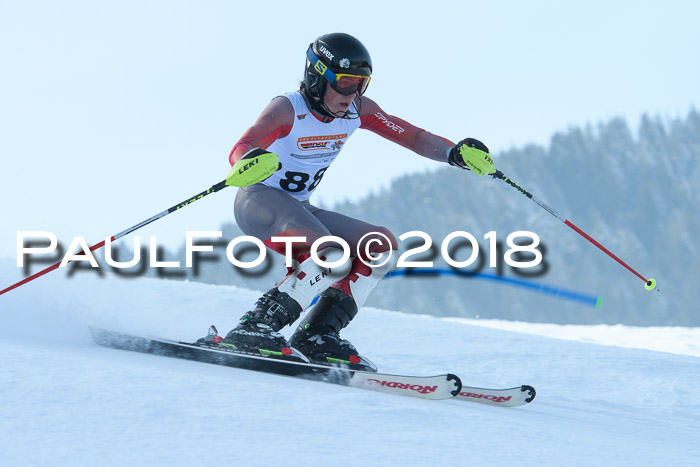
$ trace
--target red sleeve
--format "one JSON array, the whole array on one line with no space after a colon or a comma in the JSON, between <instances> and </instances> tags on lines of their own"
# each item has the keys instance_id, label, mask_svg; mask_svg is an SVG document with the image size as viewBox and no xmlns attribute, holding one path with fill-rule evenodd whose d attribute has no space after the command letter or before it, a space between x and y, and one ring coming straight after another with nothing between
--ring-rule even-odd
<instances>
[{"instance_id":1,"label":"red sleeve","mask_svg":"<svg viewBox=\"0 0 700 467\"><path fill-rule=\"evenodd\" d=\"M361 128L367 129L420 155L441 162L447 162L448 151L455 145L450 140L433 134L415 126L397 117L388 114L369 98L362 96L360 100L360 110Z\"/></svg>"},{"instance_id":2,"label":"red sleeve","mask_svg":"<svg viewBox=\"0 0 700 467\"><path fill-rule=\"evenodd\" d=\"M258 118L254 125L249 128L234 146L229 155L229 161L232 166L247 152L253 148L267 149L275 140L286 137L290 132L293 125L294 112L292 104L286 97L278 96L270 102Z\"/></svg>"}]
</instances>

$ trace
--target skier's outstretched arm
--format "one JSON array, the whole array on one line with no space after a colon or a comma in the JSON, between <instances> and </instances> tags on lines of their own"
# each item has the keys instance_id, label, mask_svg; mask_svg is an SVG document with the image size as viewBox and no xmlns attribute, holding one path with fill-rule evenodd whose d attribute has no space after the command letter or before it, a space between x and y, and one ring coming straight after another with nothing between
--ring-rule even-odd
<instances>
[{"instance_id":1,"label":"skier's outstretched arm","mask_svg":"<svg viewBox=\"0 0 700 467\"><path fill-rule=\"evenodd\" d=\"M446 162L454 166L473 171L478 174L482 175L495 172L488 148L481 142L472 138L467 138L456 144L449 140L431 133L413 125L398 117L387 114L378 104L365 96L361 96L361 115L361 128L367 129L420 155L439 162Z\"/></svg>"}]
</instances>

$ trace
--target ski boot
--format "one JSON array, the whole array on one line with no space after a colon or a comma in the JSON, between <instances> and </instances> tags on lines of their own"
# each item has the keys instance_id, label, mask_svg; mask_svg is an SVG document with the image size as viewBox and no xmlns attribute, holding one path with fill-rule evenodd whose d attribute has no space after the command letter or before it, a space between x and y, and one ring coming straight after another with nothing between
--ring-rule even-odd
<instances>
[{"instance_id":1,"label":"ski boot","mask_svg":"<svg viewBox=\"0 0 700 467\"><path fill-rule=\"evenodd\" d=\"M359 355L354 345L339 336L339 331L351 321L357 313L357 307L353 298L341 291L330 287L322 293L318 301L297 329L290 339L290 345L308 358L311 363L333 366L340 366L355 370L376 372L376 366L370 361Z\"/></svg>"},{"instance_id":2,"label":"ski boot","mask_svg":"<svg viewBox=\"0 0 700 467\"><path fill-rule=\"evenodd\" d=\"M245 313L237 326L226 335L217 345L222 348L229 348L237 351L275 357L298 356L298 352L294 352L285 338L278 331L286 325L293 323L299 316L301 311L299 306L287 293L279 292L278 288L273 288L258 299L253 310Z\"/></svg>"}]
</instances>

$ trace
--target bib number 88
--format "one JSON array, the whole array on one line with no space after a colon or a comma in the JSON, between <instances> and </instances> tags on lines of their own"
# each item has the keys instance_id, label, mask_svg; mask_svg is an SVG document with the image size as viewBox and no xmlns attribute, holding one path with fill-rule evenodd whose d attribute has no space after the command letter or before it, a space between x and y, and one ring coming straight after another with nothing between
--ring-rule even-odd
<instances>
[{"instance_id":1,"label":"bib number 88","mask_svg":"<svg viewBox=\"0 0 700 467\"><path fill-rule=\"evenodd\" d=\"M280 186L286 191L295 193L300 192L307 188L307 183L311 178L308 173L302 172L287 171L284 178L280 180ZM311 191L315 189L321 181L328 167L325 167L321 169L314 175L312 183L308 187L308 191Z\"/></svg>"}]
</instances>

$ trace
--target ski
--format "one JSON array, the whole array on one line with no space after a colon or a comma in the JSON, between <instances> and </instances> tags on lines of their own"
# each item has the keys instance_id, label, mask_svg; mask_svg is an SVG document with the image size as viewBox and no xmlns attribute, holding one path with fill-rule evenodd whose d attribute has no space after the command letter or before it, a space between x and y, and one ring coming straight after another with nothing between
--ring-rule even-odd
<instances>
[{"instance_id":1,"label":"ski","mask_svg":"<svg viewBox=\"0 0 700 467\"><path fill-rule=\"evenodd\" d=\"M111 348L195 361L312 380L377 391L435 400L442 399L450 399L458 395L462 388L461 380L455 375L447 374L429 377L387 374L314 364L305 362L298 355L280 356L265 356L249 354L225 348L218 348L208 345L183 342L153 337L143 337L91 327L90 331L94 341L99 345Z\"/></svg>"},{"instance_id":2,"label":"ski","mask_svg":"<svg viewBox=\"0 0 700 467\"><path fill-rule=\"evenodd\" d=\"M386 374L308 363L301 354L294 353L282 356L267 356L245 353L229 349L153 337L143 337L91 327L90 331L94 341L99 345L116 349L158 355L232 367L342 385L427 399L453 399L504 407L514 407L531 403L537 393L532 386L526 385L504 389L494 389L463 386L459 377L453 374L447 374L430 377Z\"/></svg>"},{"instance_id":3,"label":"ski","mask_svg":"<svg viewBox=\"0 0 700 467\"><path fill-rule=\"evenodd\" d=\"M536 394L534 387L527 385L521 385L523 386L506 389L494 389L470 387L463 386L461 390L454 398L462 401L476 402L490 405L506 407L514 407L530 403L535 398Z\"/></svg>"}]
</instances>

